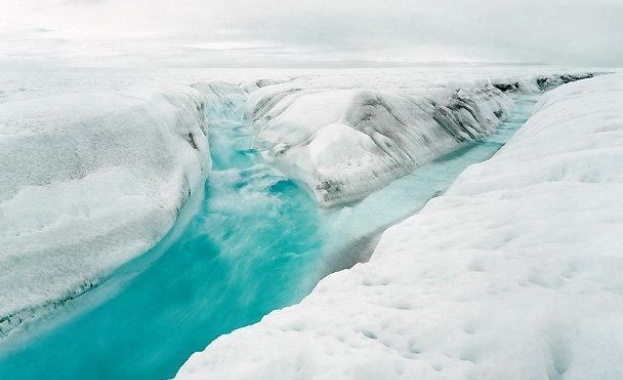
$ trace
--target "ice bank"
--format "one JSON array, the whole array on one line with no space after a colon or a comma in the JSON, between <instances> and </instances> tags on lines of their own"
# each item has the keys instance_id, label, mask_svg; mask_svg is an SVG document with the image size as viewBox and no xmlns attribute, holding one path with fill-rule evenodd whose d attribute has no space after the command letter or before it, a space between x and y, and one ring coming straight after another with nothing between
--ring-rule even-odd
<instances>
[{"instance_id":1,"label":"ice bank","mask_svg":"<svg viewBox=\"0 0 623 380\"><path fill-rule=\"evenodd\" d=\"M512 93L535 93L564 83L592 76L589 74L550 74L520 79L480 80L467 85L414 88L402 86L398 83L377 82L375 87L357 85L349 82L347 87L341 82L323 83L322 79L304 83L294 81L262 88L252 93L248 108L250 122L256 133L256 146L265 151L265 157L289 176L307 185L320 205L329 207L359 200L397 178L467 142L478 140L492 133L507 115L513 103Z\"/></svg>"},{"instance_id":2,"label":"ice bank","mask_svg":"<svg viewBox=\"0 0 623 380\"><path fill-rule=\"evenodd\" d=\"M370 262L326 277L301 304L268 315L261 322L219 338L203 352L193 355L177 374L177 379L389 379L623 379L623 233L623 75L600 77L563 86L546 95L539 111L501 151L488 161L469 167L445 194L429 202L423 211L385 232Z\"/></svg>"},{"instance_id":3,"label":"ice bank","mask_svg":"<svg viewBox=\"0 0 623 380\"><path fill-rule=\"evenodd\" d=\"M46 95L10 98L0 104L0 338L19 324L57 307L61 303L96 285L100 278L121 264L144 252L161 239L175 220L181 206L203 179L203 173L210 168L206 131L202 113L203 99L199 92L189 87L162 94L125 92L59 93Z\"/></svg>"}]
</instances>

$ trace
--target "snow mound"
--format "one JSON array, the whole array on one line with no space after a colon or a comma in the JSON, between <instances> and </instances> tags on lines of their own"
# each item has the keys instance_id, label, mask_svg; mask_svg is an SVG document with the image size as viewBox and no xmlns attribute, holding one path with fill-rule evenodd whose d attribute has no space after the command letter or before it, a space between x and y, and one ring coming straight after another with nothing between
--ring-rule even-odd
<instances>
[{"instance_id":1,"label":"snow mound","mask_svg":"<svg viewBox=\"0 0 623 380\"><path fill-rule=\"evenodd\" d=\"M306 184L320 205L328 207L359 200L423 164L450 151L467 142L478 140L492 133L508 113L514 103L508 94L514 92L531 93L550 88L566 82L584 78L591 75L551 74L519 80L481 81L460 87L431 88L429 84L421 89L347 87L339 86L325 87L309 82L302 86L297 81L260 88L253 93L249 101L248 114L256 134L256 146L265 151L265 156L287 175Z\"/></svg>"},{"instance_id":2,"label":"snow mound","mask_svg":"<svg viewBox=\"0 0 623 380\"><path fill-rule=\"evenodd\" d=\"M470 167L460 176L447 193L430 201L423 211L385 232L370 262L329 276L300 304L268 315L259 323L215 340L204 352L194 354L180 370L176 379L494 379L623 379L623 233L623 75L605 76L566 85L549 93L539 105L540 110L507 145L490 160Z\"/></svg>"},{"instance_id":3,"label":"snow mound","mask_svg":"<svg viewBox=\"0 0 623 380\"><path fill-rule=\"evenodd\" d=\"M0 339L25 320L31 319L94 286L102 276L152 247L170 228L183 204L210 166L206 132L202 113L203 101L200 93L189 87L158 95L117 92L67 93L11 98L0 104Z\"/></svg>"}]
</instances>

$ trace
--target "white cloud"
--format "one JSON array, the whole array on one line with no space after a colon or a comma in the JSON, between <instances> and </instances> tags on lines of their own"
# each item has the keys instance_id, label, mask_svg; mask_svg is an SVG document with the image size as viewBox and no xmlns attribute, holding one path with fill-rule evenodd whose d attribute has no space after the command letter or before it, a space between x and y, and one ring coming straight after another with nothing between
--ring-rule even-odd
<instances>
[{"instance_id":1,"label":"white cloud","mask_svg":"<svg viewBox=\"0 0 623 380\"><path fill-rule=\"evenodd\" d=\"M376 61L380 62L457 60L478 61L523 61L586 65L623 65L623 44L618 43L623 31L623 2L616 0L395 0L391 1L307 0L292 2L269 0L132 0L0 0L0 60L34 56L49 59L60 59L81 64L93 63L111 65L138 64L187 65L294 65L316 61Z\"/></svg>"}]
</instances>

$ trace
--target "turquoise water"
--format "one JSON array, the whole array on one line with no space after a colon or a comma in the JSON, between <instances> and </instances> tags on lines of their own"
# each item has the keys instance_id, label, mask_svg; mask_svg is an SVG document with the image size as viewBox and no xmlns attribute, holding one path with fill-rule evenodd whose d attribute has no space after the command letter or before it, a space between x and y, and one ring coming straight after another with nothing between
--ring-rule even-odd
<instances>
[{"instance_id":1,"label":"turquoise water","mask_svg":"<svg viewBox=\"0 0 623 380\"><path fill-rule=\"evenodd\" d=\"M320 228L325 246L323 252L325 256L322 263L325 273L349 267L358 262L365 261L371 252L364 250L370 246L374 247L379 235L382 231L419 211L430 199L444 192L461 172L471 164L484 161L492 157L527 120L538 97L525 95L517 99L513 111L506 121L497 128L496 132L484 140L468 144L419 168L411 174L398 179L354 205L333 210L323 210L321 217L323 222ZM364 237L368 237L370 241L368 242Z\"/></svg>"},{"instance_id":2,"label":"turquoise water","mask_svg":"<svg viewBox=\"0 0 623 380\"><path fill-rule=\"evenodd\" d=\"M533 99L521 98L511 118L489 139L465 147L425 166L354 205L335 210L319 210L307 193L263 163L258 153L252 149L242 116L243 102L225 102L210 109L210 147L214 165L204 189L205 193L193 197L198 207L186 206L186 214L160 244L141 258L119 270L103 285L69 303L60 315L36 324L18 340L6 343L0 352L0 379L169 379L193 352L202 350L215 338L236 328L254 323L272 310L297 302L308 293L323 274L367 260L381 231L419 210L432 197L442 192L468 164L488 159L526 121Z\"/></svg>"}]
</instances>

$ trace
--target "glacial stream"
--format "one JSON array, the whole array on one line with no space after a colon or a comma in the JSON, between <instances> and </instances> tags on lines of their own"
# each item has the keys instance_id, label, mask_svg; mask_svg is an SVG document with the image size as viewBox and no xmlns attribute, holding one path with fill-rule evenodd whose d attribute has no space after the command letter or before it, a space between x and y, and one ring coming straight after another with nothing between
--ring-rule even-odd
<instances>
[{"instance_id":1,"label":"glacial stream","mask_svg":"<svg viewBox=\"0 0 623 380\"><path fill-rule=\"evenodd\" d=\"M202 193L196 194L182 212L182 216L166 237L149 252L118 270L102 285L68 303L55 316L41 320L0 345L0 379L170 379L192 353L201 350L220 335L256 322L271 311L299 302L325 274L368 260L382 230L420 210L429 199L443 192L468 165L490 158L528 118L534 97L520 97L511 116L489 139L466 146L431 163L400 179L356 204L333 210L320 210L305 191L264 163L259 153L251 148L251 137L245 127L243 117L244 102L229 102L209 110L210 149L214 165Z\"/></svg>"}]
</instances>

